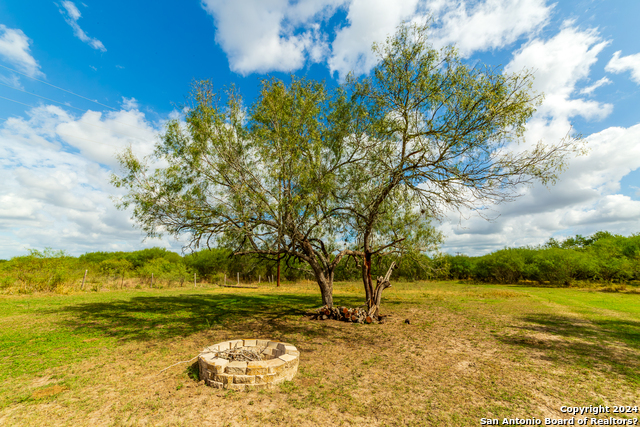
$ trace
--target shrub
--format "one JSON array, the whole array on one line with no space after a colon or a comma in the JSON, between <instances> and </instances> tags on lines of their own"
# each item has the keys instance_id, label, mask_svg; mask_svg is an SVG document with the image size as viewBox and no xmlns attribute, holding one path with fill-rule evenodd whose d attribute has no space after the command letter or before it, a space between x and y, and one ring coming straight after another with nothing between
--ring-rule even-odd
<instances>
[{"instance_id":1,"label":"shrub","mask_svg":"<svg viewBox=\"0 0 640 427\"><path fill-rule=\"evenodd\" d=\"M463 255L459 255L453 256L449 255L444 257L449 266L449 276L448 278L457 280L473 278L476 267L476 259Z\"/></svg>"},{"instance_id":2,"label":"shrub","mask_svg":"<svg viewBox=\"0 0 640 427\"><path fill-rule=\"evenodd\" d=\"M154 283L162 282L168 285L177 282L182 286L189 276L186 266L181 261L173 263L165 258L153 258L137 270L138 274L146 278L150 281L153 274Z\"/></svg>"},{"instance_id":3,"label":"shrub","mask_svg":"<svg viewBox=\"0 0 640 427\"><path fill-rule=\"evenodd\" d=\"M533 263L535 266L535 276L531 276L529 280L536 280L540 282L548 282L552 284L568 286L581 275L581 270L586 269L581 259L582 254L573 250L569 250L557 248L550 248L537 251L533 259Z\"/></svg>"},{"instance_id":4,"label":"shrub","mask_svg":"<svg viewBox=\"0 0 640 427\"><path fill-rule=\"evenodd\" d=\"M207 280L211 280L218 273L228 273L231 251L227 249L206 249L184 256L184 263L190 270L196 272L198 276Z\"/></svg>"},{"instance_id":5,"label":"shrub","mask_svg":"<svg viewBox=\"0 0 640 427\"><path fill-rule=\"evenodd\" d=\"M50 248L47 248L41 252L37 250L29 250L29 255L11 258L9 265L10 273L12 273L20 284L22 292L45 291L54 291L66 283L71 281L77 267L76 260L63 251L55 251Z\"/></svg>"},{"instance_id":6,"label":"shrub","mask_svg":"<svg viewBox=\"0 0 640 427\"><path fill-rule=\"evenodd\" d=\"M475 270L477 280L500 283L515 283L523 278L525 270L525 257L522 249L506 248L481 257L478 259Z\"/></svg>"}]
</instances>

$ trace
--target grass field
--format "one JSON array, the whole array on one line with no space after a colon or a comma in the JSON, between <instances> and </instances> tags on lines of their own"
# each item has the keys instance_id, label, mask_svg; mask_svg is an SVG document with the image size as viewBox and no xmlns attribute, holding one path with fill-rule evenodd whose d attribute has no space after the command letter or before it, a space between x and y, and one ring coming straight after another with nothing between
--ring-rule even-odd
<instances>
[{"instance_id":1,"label":"grass field","mask_svg":"<svg viewBox=\"0 0 640 427\"><path fill-rule=\"evenodd\" d=\"M542 418L570 418L559 411L562 406L617 405L640 406L640 295L597 292L583 290L470 284L451 282L396 283L384 294L382 313L390 315L383 325L357 325L333 321L311 321L302 314L321 304L317 287L310 283L286 284L278 288L263 284L257 289L210 288L87 292L72 295L0 296L0 425L19 426L44 425L158 425L315 426L354 425L479 426L481 418ZM161 369L192 358L207 345L234 338L265 338L293 343L301 352L300 370L294 380L275 390L240 393L209 388L195 378L190 364L180 364L160 374ZM335 305L360 306L362 290L358 283L336 283ZM637 418L640 413L601 415L597 417Z\"/></svg>"}]
</instances>

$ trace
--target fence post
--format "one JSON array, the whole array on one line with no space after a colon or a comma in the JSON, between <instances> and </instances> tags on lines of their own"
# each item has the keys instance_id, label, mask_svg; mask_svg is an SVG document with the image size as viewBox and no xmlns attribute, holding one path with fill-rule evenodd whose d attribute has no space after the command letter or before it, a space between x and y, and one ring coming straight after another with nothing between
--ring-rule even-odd
<instances>
[{"instance_id":1,"label":"fence post","mask_svg":"<svg viewBox=\"0 0 640 427\"><path fill-rule=\"evenodd\" d=\"M154 275L152 272L151 279L151 283L150 287L153 287L153 281Z\"/></svg>"},{"instance_id":2,"label":"fence post","mask_svg":"<svg viewBox=\"0 0 640 427\"><path fill-rule=\"evenodd\" d=\"M259 285L260 283L261 277L259 274Z\"/></svg>"},{"instance_id":3,"label":"fence post","mask_svg":"<svg viewBox=\"0 0 640 427\"><path fill-rule=\"evenodd\" d=\"M196 286L196 273L194 273L194 289Z\"/></svg>"},{"instance_id":4,"label":"fence post","mask_svg":"<svg viewBox=\"0 0 640 427\"><path fill-rule=\"evenodd\" d=\"M226 273L224 276L224 281L223 286L226 285L226 279L227 281L226 277Z\"/></svg>"},{"instance_id":5,"label":"fence post","mask_svg":"<svg viewBox=\"0 0 640 427\"><path fill-rule=\"evenodd\" d=\"M82 282L81 289L82 291L84 288L84 286L86 277L88 270L85 270Z\"/></svg>"},{"instance_id":6,"label":"fence post","mask_svg":"<svg viewBox=\"0 0 640 427\"><path fill-rule=\"evenodd\" d=\"M239 287L239 272L237 272L237 284Z\"/></svg>"},{"instance_id":7,"label":"fence post","mask_svg":"<svg viewBox=\"0 0 640 427\"><path fill-rule=\"evenodd\" d=\"M124 277L125 273L123 269L122 274L121 289L123 289L124 279Z\"/></svg>"}]
</instances>

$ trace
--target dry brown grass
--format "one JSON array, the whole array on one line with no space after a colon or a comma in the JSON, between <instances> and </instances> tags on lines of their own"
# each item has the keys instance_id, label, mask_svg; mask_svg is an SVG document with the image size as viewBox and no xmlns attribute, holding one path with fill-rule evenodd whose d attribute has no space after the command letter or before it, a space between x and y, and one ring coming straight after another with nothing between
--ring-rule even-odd
<instances>
[{"instance_id":1,"label":"dry brown grass","mask_svg":"<svg viewBox=\"0 0 640 427\"><path fill-rule=\"evenodd\" d=\"M560 412L560 406L640 404L638 377L633 375L640 367L640 349L567 307L533 298L525 289L425 283L398 285L387 293L383 308L390 317L381 325L357 325L333 321L312 321L301 315L305 309L264 311L200 328L188 333L162 335L162 323L152 327L160 330L159 335L146 339L112 335L117 345L106 345L106 338L98 337L94 353L80 360L11 379L5 392L16 396L28 394L28 399L12 399L0 411L0 425L70 425L283 426L392 426L397 425L480 426L480 418L568 417ZM230 339L256 337L294 343L302 353L299 372L293 381L274 391L233 392L213 389L190 377L187 365L180 365L159 375L160 370L180 360L191 359L206 345ZM285 300L289 294L315 296L314 288L290 285L277 289L212 289L200 292L210 296L222 295L238 299L267 292L276 300ZM357 284L337 285L336 299L345 303L357 301ZM95 319L84 319L91 326ZM93 329L105 335L105 329Z\"/></svg>"}]
</instances>

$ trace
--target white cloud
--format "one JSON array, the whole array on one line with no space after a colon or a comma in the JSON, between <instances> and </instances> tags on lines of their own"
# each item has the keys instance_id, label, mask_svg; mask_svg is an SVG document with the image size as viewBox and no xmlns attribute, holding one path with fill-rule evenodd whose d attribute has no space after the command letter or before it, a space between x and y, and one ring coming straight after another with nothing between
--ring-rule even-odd
<instances>
[{"instance_id":1,"label":"white cloud","mask_svg":"<svg viewBox=\"0 0 640 427\"><path fill-rule=\"evenodd\" d=\"M588 78L591 66L597 61L597 56L609 42L602 41L596 30L580 30L570 26L572 22L567 22L562 30L549 40L534 39L515 52L514 57L505 68L505 72L519 72L525 69L533 70L535 75L533 87L537 92L544 92L545 100L539 111L539 116L545 116L550 117L557 121L565 121L569 118L579 115L588 119L602 119L611 113L613 106L609 104L603 104L596 101L572 98L578 82ZM569 127L567 122L563 133L567 132Z\"/></svg>"},{"instance_id":2,"label":"white cloud","mask_svg":"<svg viewBox=\"0 0 640 427\"><path fill-rule=\"evenodd\" d=\"M318 22L331 15L331 13L346 0L303 0L296 2L288 0L260 0L228 1L203 0L202 4L206 11L214 17L216 28L216 40L228 56L231 70L243 74L255 72L282 71L293 71L303 67L306 61L319 62L327 53L327 44L320 32Z\"/></svg>"},{"instance_id":3,"label":"white cloud","mask_svg":"<svg viewBox=\"0 0 640 427\"><path fill-rule=\"evenodd\" d=\"M123 109L126 110L139 109L139 105L136 99L134 98L129 98L123 97L122 106Z\"/></svg>"},{"instance_id":4,"label":"white cloud","mask_svg":"<svg viewBox=\"0 0 640 427\"><path fill-rule=\"evenodd\" d=\"M388 35L395 33L397 26L404 20L409 20L414 17L418 6L418 0L401 0L390 2L383 0L355 0L350 4L347 19L349 25L339 30L332 45L332 53L328 63L331 73L338 72L342 78L350 71L360 74L366 73L376 64L377 60L370 50L373 42L383 42Z\"/></svg>"},{"instance_id":5,"label":"white cloud","mask_svg":"<svg viewBox=\"0 0 640 427\"><path fill-rule=\"evenodd\" d=\"M82 30L77 22L81 16L80 12L73 2L69 1L63 1L60 12L64 17L66 22L71 26L74 31L74 35L82 41L88 44L95 49L106 53L106 48L100 40L90 37Z\"/></svg>"},{"instance_id":6,"label":"white cloud","mask_svg":"<svg viewBox=\"0 0 640 427\"><path fill-rule=\"evenodd\" d=\"M375 65L376 60L371 51L372 43L384 41L387 36L393 34L402 21L424 21L429 14L436 19L432 34L435 44L457 43L464 55L480 50L504 47L522 37L536 32L547 23L552 6L547 6L545 0L490 0L472 3L459 0L453 3L440 0L315 0L249 0L235 1L203 0L203 7L213 16L216 26L216 40L227 55L232 70L242 74L273 71L292 71L302 68L306 62L320 62L326 60L329 69L343 77L350 71L366 73ZM330 30L322 27L342 6L347 10L347 25L337 29L335 39L329 43Z\"/></svg>"},{"instance_id":7,"label":"white cloud","mask_svg":"<svg viewBox=\"0 0 640 427\"><path fill-rule=\"evenodd\" d=\"M581 95L582 94L591 95L595 90L596 89L602 86L607 85L612 83L613 82L606 77L603 77L594 83L594 84L584 88L580 90Z\"/></svg>"},{"instance_id":8,"label":"white cloud","mask_svg":"<svg viewBox=\"0 0 640 427\"><path fill-rule=\"evenodd\" d=\"M0 57L15 67L20 71L32 77L45 76L40 70L40 66L30 53L30 40L21 29L12 29L8 28L4 25L0 24Z\"/></svg>"},{"instance_id":9,"label":"white cloud","mask_svg":"<svg viewBox=\"0 0 640 427\"><path fill-rule=\"evenodd\" d=\"M14 74L10 76L4 75L0 75L0 82L1 82L11 87L17 88L20 89L24 89L21 83L19 76L15 74Z\"/></svg>"},{"instance_id":10,"label":"white cloud","mask_svg":"<svg viewBox=\"0 0 640 427\"><path fill-rule=\"evenodd\" d=\"M618 194L602 196L595 204L584 210L574 210L567 212L562 221L564 225L572 227L586 225L597 225L601 229L605 228L611 223L632 221L637 223L640 218L640 201L636 201L627 196Z\"/></svg>"},{"instance_id":11,"label":"white cloud","mask_svg":"<svg viewBox=\"0 0 640 427\"><path fill-rule=\"evenodd\" d=\"M63 1L62 4L63 6L66 10L69 16L73 21L77 21L81 16L80 12L79 11L73 2L69 1Z\"/></svg>"},{"instance_id":12,"label":"white cloud","mask_svg":"<svg viewBox=\"0 0 640 427\"><path fill-rule=\"evenodd\" d=\"M472 255L481 254L507 246L540 245L556 232L567 235L578 233L589 235L600 229L627 235L638 231L637 226L640 220L640 202L620 193L620 180L631 172L640 169L640 124L627 128L611 127L587 137L591 151L588 155L573 160L557 185L548 189L540 185L523 189L523 196L516 202L496 207L496 213L500 216L493 222L487 223L482 218L474 217L464 223L465 228L455 226L456 218L452 216L451 221L442 225L441 230L447 235L446 250L451 253L458 251Z\"/></svg>"},{"instance_id":13,"label":"white cloud","mask_svg":"<svg viewBox=\"0 0 640 427\"><path fill-rule=\"evenodd\" d=\"M627 128L611 127L587 137L589 144L590 151L588 156L580 157L574 160L564 177L572 180L574 189L583 187L596 189L600 194L613 194L620 190L620 180L630 172L640 168L640 124Z\"/></svg>"},{"instance_id":14,"label":"white cloud","mask_svg":"<svg viewBox=\"0 0 640 427\"><path fill-rule=\"evenodd\" d=\"M470 8L468 2L462 1L441 4L435 3L433 9L437 25L434 29L433 36L437 45L442 46L455 43L462 55L466 57L476 51L505 47L522 37L536 32L548 23L553 6L547 6L545 0L488 0L482 3L476 3L474 8Z\"/></svg>"},{"instance_id":15,"label":"white cloud","mask_svg":"<svg viewBox=\"0 0 640 427\"><path fill-rule=\"evenodd\" d=\"M587 155L573 159L555 186L548 189L541 185L521 189L522 196L515 202L494 207L494 223L484 224L482 218L474 217L461 223L466 227L454 226L455 222L443 224L442 229L447 236L446 251L477 255L508 246L539 245L555 234L568 235L578 233L587 235L599 230L608 230L615 233L630 234L637 231L637 225L640 220L640 202L619 193L621 178L640 168L640 124L628 128L611 127L586 137L589 151ZM554 144L569 131L572 117L580 115L588 119L602 119L612 111L611 105L576 97L580 94L590 94L598 87L609 83L605 77L589 87L580 90L577 84L587 80L600 52L609 43L602 40L596 30L580 30L572 27L570 21L554 36L547 40L533 39L515 52L512 60L505 68L505 72L517 72L525 68L535 70L534 89L545 93L545 100L528 125L526 135L529 144L541 140Z\"/></svg>"},{"instance_id":16,"label":"white cloud","mask_svg":"<svg viewBox=\"0 0 640 427\"><path fill-rule=\"evenodd\" d=\"M116 166L114 154L130 144L135 152L142 156L150 153L159 128L148 121L136 108L105 113L90 111L77 118L56 106L48 105L29 110L29 118L11 118L0 124L0 200L0 232L5 240L14 243L10 245L0 245L0 258L6 258L20 254L30 248L41 249L46 246L65 249L75 254L98 250L131 250L139 248L143 237L129 218L130 213L116 210L110 196L121 192L109 184L110 173ZM142 246L163 246L178 250L181 245L169 239L147 241Z\"/></svg>"},{"instance_id":17,"label":"white cloud","mask_svg":"<svg viewBox=\"0 0 640 427\"><path fill-rule=\"evenodd\" d=\"M99 163L113 167L117 167L117 162L114 156L115 151L119 151L131 145L136 152L147 154L151 152L158 132L145 121L144 114L136 109L131 109L105 113L90 111L84 113L79 119L62 122L57 125L55 129L57 135L69 145L79 150L83 157Z\"/></svg>"},{"instance_id":18,"label":"white cloud","mask_svg":"<svg viewBox=\"0 0 640 427\"><path fill-rule=\"evenodd\" d=\"M620 57L621 51L616 51L604 70L613 73L621 73L627 71L631 71L631 77L636 83L640 84L640 53L635 54L622 57Z\"/></svg>"}]
</instances>

